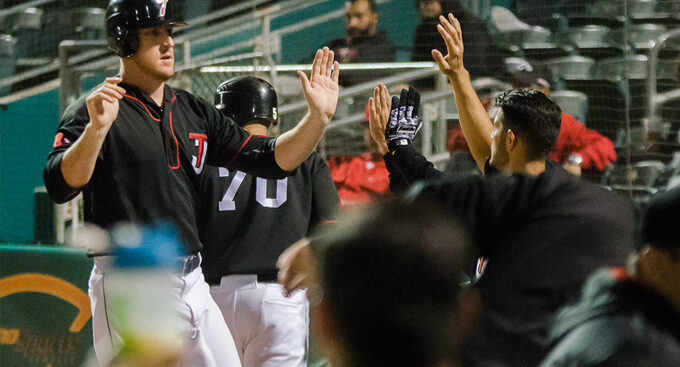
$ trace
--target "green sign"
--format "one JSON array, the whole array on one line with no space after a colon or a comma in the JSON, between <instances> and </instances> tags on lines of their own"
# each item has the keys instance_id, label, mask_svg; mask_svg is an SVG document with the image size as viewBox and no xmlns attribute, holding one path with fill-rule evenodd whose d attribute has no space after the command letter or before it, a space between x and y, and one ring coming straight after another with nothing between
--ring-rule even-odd
<instances>
[{"instance_id":1,"label":"green sign","mask_svg":"<svg viewBox=\"0 0 680 367\"><path fill-rule=\"evenodd\" d=\"M92 345L92 333L90 303L87 294L87 282L92 266L92 260L86 257L84 251L57 247L35 246L0 245L0 366L52 367L71 366L81 366Z\"/></svg>"}]
</instances>

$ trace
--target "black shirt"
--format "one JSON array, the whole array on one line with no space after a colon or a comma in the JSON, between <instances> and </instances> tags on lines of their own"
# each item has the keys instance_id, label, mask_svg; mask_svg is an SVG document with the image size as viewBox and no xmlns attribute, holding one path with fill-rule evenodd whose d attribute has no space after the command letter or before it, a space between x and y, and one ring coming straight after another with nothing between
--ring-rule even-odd
<instances>
[{"instance_id":1,"label":"black shirt","mask_svg":"<svg viewBox=\"0 0 680 367\"><path fill-rule=\"evenodd\" d=\"M327 45L330 50L334 51L335 59L341 63L369 63L392 62L396 61L396 50L393 44L388 37L385 31L377 31L375 35L371 36L356 38L349 44L346 38L337 39L330 41ZM345 70L340 75L339 83L344 86L348 86L353 85L387 75L391 72L387 71L372 71L368 77L365 70Z\"/></svg>"},{"instance_id":2,"label":"black shirt","mask_svg":"<svg viewBox=\"0 0 680 367\"><path fill-rule=\"evenodd\" d=\"M517 366L536 365L545 355L548 349L547 329L551 318L560 305L576 298L582 285L589 273L602 266L624 264L628 253L632 249L634 220L631 202L623 197L587 182L567 172L555 163L549 162L546 171L537 176L494 172L487 164L487 176L469 176L455 180L448 180L411 146L399 147L393 156L386 156L391 175L412 184L420 179L429 181L414 186L408 196L415 200L436 200L460 216L473 230L479 255L490 258L485 273L477 284L482 296L484 308L482 319L479 356L486 360L494 360Z\"/></svg>"},{"instance_id":3,"label":"black shirt","mask_svg":"<svg viewBox=\"0 0 680 367\"><path fill-rule=\"evenodd\" d=\"M233 167L264 177L281 178L287 175L274 161L274 139L251 136L248 132L237 126L211 105L185 91L165 86L163 103L161 108L145 93L135 86L120 83L127 93L119 104L119 112L106 137L98 156L92 179L82 188L72 188L64 180L61 170L62 155L80 136L89 121L84 95L67 108L59 125L53 148L48 157L44 173L44 180L48 191L53 200L61 204L73 198L82 190L84 196L84 220L105 227L120 221L146 222L160 219L169 220L177 226L187 252L195 253L201 249L195 222L195 204L198 175L206 164Z\"/></svg>"},{"instance_id":4,"label":"black shirt","mask_svg":"<svg viewBox=\"0 0 680 367\"><path fill-rule=\"evenodd\" d=\"M306 236L316 224L335 219L339 205L339 198L326 163L314 152L291 176L277 180L267 180L226 168L207 167L201 176L201 204L197 214L200 237L204 245L202 267L207 283L218 285L222 276L234 274L258 274L269 280L274 280L277 272L276 262L280 254L294 242Z\"/></svg>"}]
</instances>

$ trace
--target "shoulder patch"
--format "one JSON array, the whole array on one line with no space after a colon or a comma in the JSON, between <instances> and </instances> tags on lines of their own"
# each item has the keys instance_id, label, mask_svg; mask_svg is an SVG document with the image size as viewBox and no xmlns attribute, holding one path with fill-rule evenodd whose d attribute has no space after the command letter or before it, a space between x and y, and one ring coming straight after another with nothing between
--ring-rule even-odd
<instances>
[{"instance_id":1,"label":"shoulder patch","mask_svg":"<svg viewBox=\"0 0 680 367\"><path fill-rule=\"evenodd\" d=\"M62 132L60 132L56 134L53 144L53 148L55 148L59 147L63 145L70 145L71 141L66 137L64 135Z\"/></svg>"}]
</instances>

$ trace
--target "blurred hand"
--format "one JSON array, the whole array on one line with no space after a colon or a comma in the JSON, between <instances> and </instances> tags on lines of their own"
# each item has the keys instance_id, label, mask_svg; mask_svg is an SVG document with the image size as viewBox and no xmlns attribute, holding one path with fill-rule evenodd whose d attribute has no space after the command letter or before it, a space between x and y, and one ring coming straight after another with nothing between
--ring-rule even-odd
<instances>
[{"instance_id":1,"label":"blurred hand","mask_svg":"<svg viewBox=\"0 0 680 367\"><path fill-rule=\"evenodd\" d=\"M301 80L303 91L311 115L316 118L320 118L325 124L329 123L336 110L339 96L339 87L338 83L339 73L339 63L334 60L334 53L327 48L329 47L325 47L321 50L317 50L312 66L311 79L308 79L306 74L301 71L297 71Z\"/></svg>"},{"instance_id":2,"label":"blurred hand","mask_svg":"<svg viewBox=\"0 0 680 367\"><path fill-rule=\"evenodd\" d=\"M447 55L443 56L441 52L436 49L432 50L432 54L441 72L451 78L456 73L464 71L463 60L464 47L461 27L459 21L449 12L447 20L443 15L439 17L440 23L436 28L444 40L447 48Z\"/></svg>"},{"instance_id":3,"label":"blurred hand","mask_svg":"<svg viewBox=\"0 0 680 367\"><path fill-rule=\"evenodd\" d=\"M391 106L390 97L387 87L380 82L376 88L375 87L373 97L369 98L369 128L372 137L378 147L379 152L383 155L388 152L388 148L385 136L385 132L390 115L390 110Z\"/></svg>"},{"instance_id":4,"label":"blurred hand","mask_svg":"<svg viewBox=\"0 0 680 367\"><path fill-rule=\"evenodd\" d=\"M317 266L317 260L312 251L309 245L309 239L303 238L295 243L283 252L276 263L279 269L278 282L282 284L285 290L289 295L295 290L303 288L309 288L318 283Z\"/></svg>"},{"instance_id":5,"label":"blurred hand","mask_svg":"<svg viewBox=\"0 0 680 367\"><path fill-rule=\"evenodd\" d=\"M568 172L575 175L580 176L582 171L581 165L574 164L569 162L562 163L562 167Z\"/></svg>"},{"instance_id":6,"label":"blurred hand","mask_svg":"<svg viewBox=\"0 0 680 367\"><path fill-rule=\"evenodd\" d=\"M126 92L122 87L117 85L123 80L117 77L111 77L106 79L103 83L97 86L86 99L86 105L92 126L101 131L108 132L116 118L119 110L119 101Z\"/></svg>"}]
</instances>

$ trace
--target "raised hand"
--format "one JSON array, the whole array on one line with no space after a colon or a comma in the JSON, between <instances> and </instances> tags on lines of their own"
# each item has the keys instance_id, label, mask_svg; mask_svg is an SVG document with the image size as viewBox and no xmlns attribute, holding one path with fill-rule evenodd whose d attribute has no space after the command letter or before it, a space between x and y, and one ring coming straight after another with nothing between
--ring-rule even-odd
<instances>
[{"instance_id":1,"label":"raised hand","mask_svg":"<svg viewBox=\"0 0 680 367\"><path fill-rule=\"evenodd\" d=\"M420 103L420 93L414 88L410 86L408 90L402 89L400 98L394 97L392 99L390 114L385 131L385 136L389 150L391 151L395 149L399 146L411 144L422 125L422 123L418 116L418 112Z\"/></svg>"},{"instance_id":2,"label":"raised hand","mask_svg":"<svg viewBox=\"0 0 680 367\"><path fill-rule=\"evenodd\" d=\"M106 78L106 80L90 93L86 100L86 104L91 123L94 128L108 132L113 122L116 118L119 110L119 101L126 92L122 87L117 85L123 80L117 77Z\"/></svg>"},{"instance_id":3,"label":"raised hand","mask_svg":"<svg viewBox=\"0 0 680 367\"><path fill-rule=\"evenodd\" d=\"M335 112L337 106L339 94L339 87L338 83L339 73L339 63L334 60L334 53L325 46L322 50L318 50L315 56L312 67L311 79L308 79L306 74L301 71L297 71L302 83L303 91L309 109L309 113L313 116L322 119L323 123L328 123Z\"/></svg>"},{"instance_id":4,"label":"raised hand","mask_svg":"<svg viewBox=\"0 0 680 367\"><path fill-rule=\"evenodd\" d=\"M380 82L376 88L375 87L373 97L369 98L369 128L372 138L376 143L381 154L384 154L388 152L388 148L385 135L385 132L390 115L390 96L387 87Z\"/></svg>"},{"instance_id":5,"label":"raised hand","mask_svg":"<svg viewBox=\"0 0 680 367\"><path fill-rule=\"evenodd\" d=\"M441 72L450 77L454 74L465 70L463 63L463 59L464 47L461 27L459 22L450 12L447 18L442 15L439 18L440 24L437 25L437 29L444 40L447 48L447 55L443 56L441 52L436 49L432 50L432 54Z\"/></svg>"}]
</instances>

